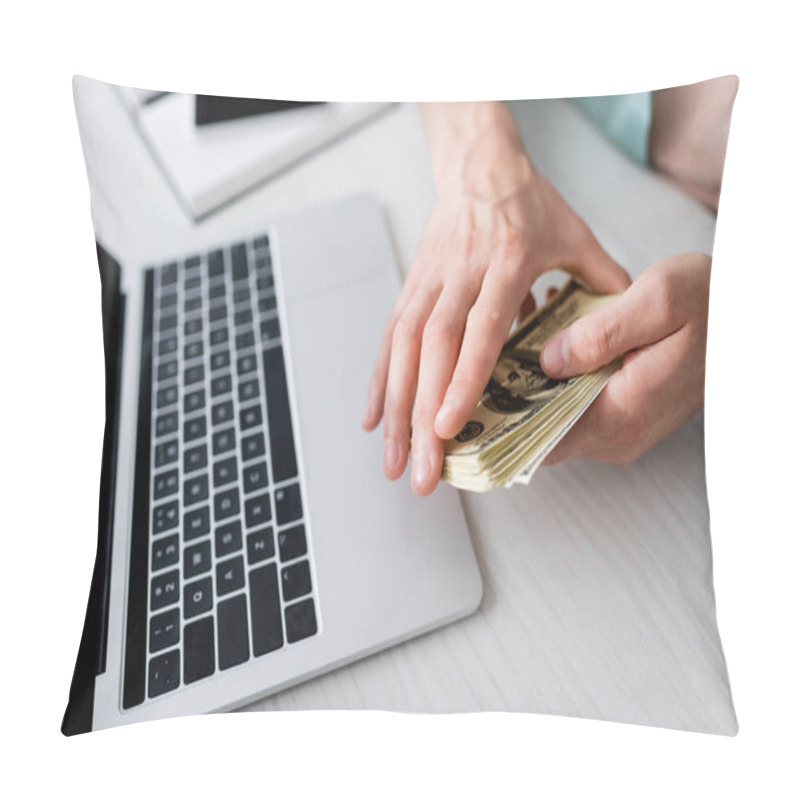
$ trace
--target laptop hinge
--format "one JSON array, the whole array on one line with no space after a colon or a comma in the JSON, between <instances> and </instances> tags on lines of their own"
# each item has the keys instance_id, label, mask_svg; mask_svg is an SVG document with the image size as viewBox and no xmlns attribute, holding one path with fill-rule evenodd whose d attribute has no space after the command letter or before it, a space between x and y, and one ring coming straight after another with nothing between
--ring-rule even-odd
<instances>
[{"instance_id":1,"label":"laptop hinge","mask_svg":"<svg viewBox=\"0 0 800 800\"><path fill-rule=\"evenodd\" d=\"M125 297L121 290L121 265L97 242L97 253L101 279L103 332L106 385L106 411L100 486L97 551L81 641L72 680L68 705L63 718L61 730L67 736L92 730L95 676L105 671L108 621L110 566L112 546L119 424L120 391L124 331Z\"/></svg>"}]
</instances>

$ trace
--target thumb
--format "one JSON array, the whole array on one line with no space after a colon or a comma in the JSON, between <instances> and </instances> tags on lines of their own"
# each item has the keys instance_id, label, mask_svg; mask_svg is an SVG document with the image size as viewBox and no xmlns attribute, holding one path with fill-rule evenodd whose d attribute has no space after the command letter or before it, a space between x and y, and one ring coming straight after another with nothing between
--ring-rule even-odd
<instances>
[{"instance_id":1,"label":"thumb","mask_svg":"<svg viewBox=\"0 0 800 800\"><path fill-rule=\"evenodd\" d=\"M658 308L658 296L652 292L642 283L637 281L627 290L602 308L579 319L547 341L543 346L540 356L541 365L545 373L552 377L566 378L592 371L608 363L631 350L651 344L667 336L680 326L679 320L673 315L661 314Z\"/></svg>"}]
</instances>

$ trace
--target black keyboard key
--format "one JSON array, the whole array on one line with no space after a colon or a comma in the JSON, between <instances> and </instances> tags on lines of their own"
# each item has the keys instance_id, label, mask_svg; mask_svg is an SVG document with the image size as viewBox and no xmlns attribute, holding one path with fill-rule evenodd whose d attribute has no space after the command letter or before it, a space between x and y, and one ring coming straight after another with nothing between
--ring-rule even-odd
<instances>
[{"instance_id":1,"label":"black keyboard key","mask_svg":"<svg viewBox=\"0 0 800 800\"><path fill-rule=\"evenodd\" d=\"M188 415L196 411L202 410L205 406L205 389L199 389L185 394L184 399L184 413Z\"/></svg>"},{"instance_id":2,"label":"black keyboard key","mask_svg":"<svg viewBox=\"0 0 800 800\"><path fill-rule=\"evenodd\" d=\"M209 339L212 347L228 342L229 338L229 330L226 326L213 329L210 333Z\"/></svg>"},{"instance_id":3,"label":"black keyboard key","mask_svg":"<svg viewBox=\"0 0 800 800\"><path fill-rule=\"evenodd\" d=\"M311 580L309 564L308 560L304 560L283 568L281 572L282 588L283 596L285 601L290 601L307 594L311 593Z\"/></svg>"},{"instance_id":4,"label":"black keyboard key","mask_svg":"<svg viewBox=\"0 0 800 800\"><path fill-rule=\"evenodd\" d=\"M262 344L268 344L276 342L280 339L280 325L277 317L273 317L262 321L260 325L261 337Z\"/></svg>"},{"instance_id":5,"label":"black keyboard key","mask_svg":"<svg viewBox=\"0 0 800 800\"><path fill-rule=\"evenodd\" d=\"M258 277L256 283L257 288L260 293L269 290L273 289L274 285L274 275L270 274L266 274Z\"/></svg>"},{"instance_id":6,"label":"black keyboard key","mask_svg":"<svg viewBox=\"0 0 800 800\"><path fill-rule=\"evenodd\" d=\"M206 444L202 444L188 449L184 453L184 473L188 474L199 469L206 467L208 462L207 451Z\"/></svg>"},{"instance_id":7,"label":"black keyboard key","mask_svg":"<svg viewBox=\"0 0 800 800\"><path fill-rule=\"evenodd\" d=\"M188 292L196 290L200 288L201 284L201 280L199 276L193 276L186 279L184 286L185 286L185 291ZM190 310L187 306L186 311ZM199 308L199 304L195 307Z\"/></svg>"},{"instance_id":8,"label":"black keyboard key","mask_svg":"<svg viewBox=\"0 0 800 800\"><path fill-rule=\"evenodd\" d=\"M281 531L278 535L278 543L280 558L282 562L289 561L306 554L307 550L307 545L304 526L300 525Z\"/></svg>"},{"instance_id":9,"label":"black keyboard key","mask_svg":"<svg viewBox=\"0 0 800 800\"><path fill-rule=\"evenodd\" d=\"M226 319L227 317L227 306L223 304L211 306L209 312L209 320L213 322Z\"/></svg>"},{"instance_id":10,"label":"black keyboard key","mask_svg":"<svg viewBox=\"0 0 800 800\"><path fill-rule=\"evenodd\" d=\"M241 430L246 430L261 425L262 419L261 407L257 405L258 406L251 406L240 411L240 426Z\"/></svg>"},{"instance_id":11,"label":"black keyboard key","mask_svg":"<svg viewBox=\"0 0 800 800\"><path fill-rule=\"evenodd\" d=\"M159 444L155 447L155 464L156 468L178 460L178 439L173 439Z\"/></svg>"},{"instance_id":12,"label":"black keyboard key","mask_svg":"<svg viewBox=\"0 0 800 800\"><path fill-rule=\"evenodd\" d=\"M232 391L232 380L230 374L225 374L212 379L211 384L211 393L212 397L215 397L229 393Z\"/></svg>"},{"instance_id":13,"label":"black keyboard key","mask_svg":"<svg viewBox=\"0 0 800 800\"><path fill-rule=\"evenodd\" d=\"M245 493L249 493L256 490L266 488L268 484L268 472L266 462L259 462L247 468L243 472L243 488Z\"/></svg>"},{"instance_id":14,"label":"black keyboard key","mask_svg":"<svg viewBox=\"0 0 800 800\"><path fill-rule=\"evenodd\" d=\"M223 283L221 283L216 285L209 287L209 298L212 305L216 303L213 302L221 298L225 298L226 294L226 285Z\"/></svg>"},{"instance_id":15,"label":"black keyboard key","mask_svg":"<svg viewBox=\"0 0 800 800\"><path fill-rule=\"evenodd\" d=\"M171 331L177 327L178 318L176 314L168 314L161 317L158 328L159 333L163 333L167 331Z\"/></svg>"},{"instance_id":16,"label":"black keyboard key","mask_svg":"<svg viewBox=\"0 0 800 800\"><path fill-rule=\"evenodd\" d=\"M184 629L184 684L190 684L213 674L215 670L215 654L214 621L212 615L187 624Z\"/></svg>"},{"instance_id":17,"label":"black keyboard key","mask_svg":"<svg viewBox=\"0 0 800 800\"><path fill-rule=\"evenodd\" d=\"M216 494L214 498L214 517L215 521L220 521L226 519L239 513L240 508L238 488L234 488Z\"/></svg>"},{"instance_id":18,"label":"black keyboard key","mask_svg":"<svg viewBox=\"0 0 800 800\"><path fill-rule=\"evenodd\" d=\"M261 297L258 302L258 308L261 313L266 313L271 311L276 308L276 297L273 295L266 295L268 296Z\"/></svg>"},{"instance_id":19,"label":"black keyboard key","mask_svg":"<svg viewBox=\"0 0 800 800\"><path fill-rule=\"evenodd\" d=\"M175 411L157 417L156 422L156 437L159 437L176 432L178 428L178 413Z\"/></svg>"},{"instance_id":20,"label":"black keyboard key","mask_svg":"<svg viewBox=\"0 0 800 800\"><path fill-rule=\"evenodd\" d=\"M208 274L209 278L218 277L224 275L224 255L222 250L216 250L208 253Z\"/></svg>"},{"instance_id":21,"label":"black keyboard key","mask_svg":"<svg viewBox=\"0 0 800 800\"><path fill-rule=\"evenodd\" d=\"M179 556L179 538L177 534L174 534L154 541L152 547L151 569L154 573L177 563Z\"/></svg>"},{"instance_id":22,"label":"black keyboard key","mask_svg":"<svg viewBox=\"0 0 800 800\"><path fill-rule=\"evenodd\" d=\"M253 318L252 315L252 311L248 308L235 312L234 317L234 325L237 327L245 325L252 323Z\"/></svg>"},{"instance_id":23,"label":"black keyboard key","mask_svg":"<svg viewBox=\"0 0 800 800\"><path fill-rule=\"evenodd\" d=\"M273 557L275 552L274 546L273 532L271 526L251 533L247 535L247 548L248 564L252 565L269 559Z\"/></svg>"},{"instance_id":24,"label":"black keyboard key","mask_svg":"<svg viewBox=\"0 0 800 800\"><path fill-rule=\"evenodd\" d=\"M173 284L177 282L177 263L171 263L164 266L160 269L160 285L165 286Z\"/></svg>"},{"instance_id":25,"label":"black keyboard key","mask_svg":"<svg viewBox=\"0 0 800 800\"><path fill-rule=\"evenodd\" d=\"M188 541L208 534L210 530L210 517L209 508L206 506L201 508L193 510L184 514L184 523L183 528L184 540Z\"/></svg>"},{"instance_id":26,"label":"black keyboard key","mask_svg":"<svg viewBox=\"0 0 800 800\"><path fill-rule=\"evenodd\" d=\"M158 347L158 356L164 356L171 355L177 351L177 347L178 341L176 336L171 336L160 340Z\"/></svg>"},{"instance_id":27,"label":"black keyboard key","mask_svg":"<svg viewBox=\"0 0 800 800\"><path fill-rule=\"evenodd\" d=\"M217 607L219 666L221 670L229 668L249 660L249 642L246 597L241 594L234 597L220 602Z\"/></svg>"},{"instance_id":28,"label":"black keyboard key","mask_svg":"<svg viewBox=\"0 0 800 800\"><path fill-rule=\"evenodd\" d=\"M234 428L230 428L216 432L212 436L212 444L213 454L216 456L234 449L236 445Z\"/></svg>"},{"instance_id":29,"label":"black keyboard key","mask_svg":"<svg viewBox=\"0 0 800 800\"><path fill-rule=\"evenodd\" d=\"M238 473L236 456L233 456L217 462L213 466L213 479L214 487L217 488L236 481Z\"/></svg>"},{"instance_id":30,"label":"black keyboard key","mask_svg":"<svg viewBox=\"0 0 800 800\"><path fill-rule=\"evenodd\" d=\"M215 426L232 421L234 414L233 405L232 401L226 401L212 406L212 425Z\"/></svg>"},{"instance_id":31,"label":"black keyboard key","mask_svg":"<svg viewBox=\"0 0 800 800\"><path fill-rule=\"evenodd\" d=\"M156 404L157 408L161 408L178 402L178 387L174 385L157 391Z\"/></svg>"},{"instance_id":32,"label":"black keyboard key","mask_svg":"<svg viewBox=\"0 0 800 800\"><path fill-rule=\"evenodd\" d=\"M202 318L198 317L185 321L184 328L185 335L188 336L201 332L203 328L203 323Z\"/></svg>"},{"instance_id":33,"label":"black keyboard key","mask_svg":"<svg viewBox=\"0 0 800 800\"><path fill-rule=\"evenodd\" d=\"M317 630L314 603L312 597L297 603L286 607L285 612L287 642L293 643L316 634Z\"/></svg>"},{"instance_id":34,"label":"black keyboard key","mask_svg":"<svg viewBox=\"0 0 800 800\"><path fill-rule=\"evenodd\" d=\"M188 298L184 301L184 310L187 315L193 312L201 310L202 306L202 299L200 295ZM190 283L195 283L192 281L186 281L186 287L187 291L191 288L199 288L199 278L196 281L196 286L190 287Z\"/></svg>"},{"instance_id":35,"label":"black keyboard key","mask_svg":"<svg viewBox=\"0 0 800 800\"><path fill-rule=\"evenodd\" d=\"M203 344L202 340L196 340L186 344L184 350L184 359L188 361L203 356Z\"/></svg>"},{"instance_id":36,"label":"black keyboard key","mask_svg":"<svg viewBox=\"0 0 800 800\"><path fill-rule=\"evenodd\" d=\"M159 534L178 526L178 501L175 500L159 506L153 509L153 530L154 534Z\"/></svg>"},{"instance_id":37,"label":"black keyboard key","mask_svg":"<svg viewBox=\"0 0 800 800\"><path fill-rule=\"evenodd\" d=\"M256 254L255 265L258 272L269 272L272 267L272 261L270 252Z\"/></svg>"},{"instance_id":38,"label":"black keyboard key","mask_svg":"<svg viewBox=\"0 0 800 800\"><path fill-rule=\"evenodd\" d=\"M272 517L270 501L268 492L245 501L245 517L247 529L259 526L270 521Z\"/></svg>"},{"instance_id":39,"label":"black keyboard key","mask_svg":"<svg viewBox=\"0 0 800 800\"><path fill-rule=\"evenodd\" d=\"M244 303L249 301L250 297L250 287L246 284L241 284L234 289L233 296L234 304Z\"/></svg>"},{"instance_id":40,"label":"black keyboard key","mask_svg":"<svg viewBox=\"0 0 800 800\"><path fill-rule=\"evenodd\" d=\"M170 605L178 601L179 597L179 573L177 569L173 571L153 577L151 581L150 606L153 611Z\"/></svg>"},{"instance_id":41,"label":"black keyboard key","mask_svg":"<svg viewBox=\"0 0 800 800\"><path fill-rule=\"evenodd\" d=\"M300 519L303 513L299 485L295 483L277 490L275 494L276 513L278 524L281 525Z\"/></svg>"},{"instance_id":42,"label":"black keyboard key","mask_svg":"<svg viewBox=\"0 0 800 800\"><path fill-rule=\"evenodd\" d=\"M150 661L148 675L148 695L151 699L178 688L180 684L180 651L176 649L164 654L153 657Z\"/></svg>"},{"instance_id":43,"label":"black keyboard key","mask_svg":"<svg viewBox=\"0 0 800 800\"><path fill-rule=\"evenodd\" d=\"M159 382L167 381L176 377L178 373L178 363L176 360L172 360L159 365L157 371L157 377Z\"/></svg>"},{"instance_id":44,"label":"black keyboard key","mask_svg":"<svg viewBox=\"0 0 800 800\"><path fill-rule=\"evenodd\" d=\"M216 352L211 355L210 364L211 371L215 371L230 366L230 354L227 349Z\"/></svg>"},{"instance_id":45,"label":"black keyboard key","mask_svg":"<svg viewBox=\"0 0 800 800\"><path fill-rule=\"evenodd\" d=\"M249 572L250 602L252 621L253 652L256 657L283 647L283 637L281 613L277 574L275 564L269 564Z\"/></svg>"},{"instance_id":46,"label":"black keyboard key","mask_svg":"<svg viewBox=\"0 0 800 800\"><path fill-rule=\"evenodd\" d=\"M151 618L149 628L149 651L154 654L168 647L176 646L180 639L180 621L178 608L174 608Z\"/></svg>"},{"instance_id":47,"label":"black keyboard key","mask_svg":"<svg viewBox=\"0 0 800 800\"><path fill-rule=\"evenodd\" d=\"M217 564L216 571L216 590L218 596L223 596L244 587L244 564L241 555Z\"/></svg>"},{"instance_id":48,"label":"black keyboard key","mask_svg":"<svg viewBox=\"0 0 800 800\"><path fill-rule=\"evenodd\" d=\"M253 240L253 244L254 248L258 251L269 247L269 239L268 235L261 235Z\"/></svg>"},{"instance_id":49,"label":"black keyboard key","mask_svg":"<svg viewBox=\"0 0 800 800\"><path fill-rule=\"evenodd\" d=\"M187 507L203 501L207 499L209 495L209 483L207 474L202 474L184 482L184 506Z\"/></svg>"},{"instance_id":50,"label":"black keyboard key","mask_svg":"<svg viewBox=\"0 0 800 800\"><path fill-rule=\"evenodd\" d=\"M246 280L248 276L247 249L245 244L237 244L231 248L232 268L232 272L234 280Z\"/></svg>"},{"instance_id":51,"label":"black keyboard key","mask_svg":"<svg viewBox=\"0 0 800 800\"><path fill-rule=\"evenodd\" d=\"M254 354L248 354L237 359L237 373L239 376L255 371L257 367L256 358Z\"/></svg>"},{"instance_id":52,"label":"black keyboard key","mask_svg":"<svg viewBox=\"0 0 800 800\"><path fill-rule=\"evenodd\" d=\"M188 368L184 370L184 385L189 385L200 382L204 380L204 366L200 364Z\"/></svg>"},{"instance_id":53,"label":"black keyboard key","mask_svg":"<svg viewBox=\"0 0 800 800\"><path fill-rule=\"evenodd\" d=\"M259 380L255 378L240 383L238 389L239 402L242 403L258 398L260 395Z\"/></svg>"},{"instance_id":54,"label":"black keyboard key","mask_svg":"<svg viewBox=\"0 0 800 800\"><path fill-rule=\"evenodd\" d=\"M263 433L257 433L252 435L242 438L242 457L243 461L247 461L265 454L265 443Z\"/></svg>"},{"instance_id":55,"label":"black keyboard key","mask_svg":"<svg viewBox=\"0 0 800 800\"><path fill-rule=\"evenodd\" d=\"M243 350L255 346L255 338L252 330L248 330L236 335L235 342L237 350Z\"/></svg>"},{"instance_id":56,"label":"black keyboard key","mask_svg":"<svg viewBox=\"0 0 800 800\"><path fill-rule=\"evenodd\" d=\"M156 475L154 479L154 499L158 500L177 492L178 488L178 470L174 469L167 472Z\"/></svg>"},{"instance_id":57,"label":"black keyboard key","mask_svg":"<svg viewBox=\"0 0 800 800\"><path fill-rule=\"evenodd\" d=\"M263 361L267 400L267 413L272 461L273 478L275 482L281 482L297 475L297 466L283 354L282 348L274 348L263 351Z\"/></svg>"},{"instance_id":58,"label":"black keyboard key","mask_svg":"<svg viewBox=\"0 0 800 800\"><path fill-rule=\"evenodd\" d=\"M185 547L183 563L184 579L191 579L211 570L211 549L209 539L186 548Z\"/></svg>"},{"instance_id":59,"label":"black keyboard key","mask_svg":"<svg viewBox=\"0 0 800 800\"><path fill-rule=\"evenodd\" d=\"M215 531L215 549L216 557L219 558L232 554L240 550L242 546L241 524L237 519L233 522L217 527Z\"/></svg>"},{"instance_id":60,"label":"black keyboard key","mask_svg":"<svg viewBox=\"0 0 800 800\"><path fill-rule=\"evenodd\" d=\"M212 577L208 577L185 585L183 595L183 613L184 619L189 619L211 610L213 604L212 591Z\"/></svg>"},{"instance_id":61,"label":"black keyboard key","mask_svg":"<svg viewBox=\"0 0 800 800\"><path fill-rule=\"evenodd\" d=\"M190 257L185 260L184 265L184 269L187 274L196 274L199 269L201 262L201 257L196 255Z\"/></svg>"},{"instance_id":62,"label":"black keyboard key","mask_svg":"<svg viewBox=\"0 0 800 800\"><path fill-rule=\"evenodd\" d=\"M185 421L184 426L184 442L189 442L205 436L206 432L206 420L205 416L201 416Z\"/></svg>"}]
</instances>

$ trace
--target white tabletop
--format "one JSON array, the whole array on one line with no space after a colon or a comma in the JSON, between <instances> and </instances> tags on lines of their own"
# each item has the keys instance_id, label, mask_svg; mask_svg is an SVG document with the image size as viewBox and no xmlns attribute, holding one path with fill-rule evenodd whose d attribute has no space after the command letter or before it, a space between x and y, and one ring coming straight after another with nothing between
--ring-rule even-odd
<instances>
[{"instance_id":1,"label":"white tabletop","mask_svg":"<svg viewBox=\"0 0 800 800\"><path fill-rule=\"evenodd\" d=\"M571 462L539 471L530 486L462 497L485 588L480 611L467 619L251 705L249 709L369 708L422 711L531 711L726 733L736 729L715 618L703 448L703 422L701 413L635 463L625 469L592 462ZM658 257L687 250L712 251L715 218L669 183L627 160L566 101L535 101L512 105L533 161L591 226L600 242L635 276ZM396 106L201 223L210 229L243 212L265 215L364 191L372 192L385 207L401 268L407 272L434 200L426 142L416 106ZM148 153L111 88L88 81L75 86L97 234L112 251L136 253L136 240L157 233L165 242L192 224Z\"/></svg>"}]
</instances>

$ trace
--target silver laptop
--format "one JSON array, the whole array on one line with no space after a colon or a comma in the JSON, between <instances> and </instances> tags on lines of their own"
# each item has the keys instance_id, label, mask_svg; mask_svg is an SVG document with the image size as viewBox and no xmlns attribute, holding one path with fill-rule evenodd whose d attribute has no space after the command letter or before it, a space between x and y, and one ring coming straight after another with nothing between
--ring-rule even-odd
<instances>
[{"instance_id":1,"label":"silver laptop","mask_svg":"<svg viewBox=\"0 0 800 800\"><path fill-rule=\"evenodd\" d=\"M98 249L102 280L107 402L97 557L83 634L62 730L67 734L164 717L232 709L469 614L479 605L482 587L458 495L444 484L426 500L412 496L406 479L391 484L381 475L381 435L363 433L359 419L382 326L400 283L383 213L372 197L362 196L255 224L240 221L224 236L197 227L164 249L155 243L146 258Z\"/></svg>"}]
</instances>

